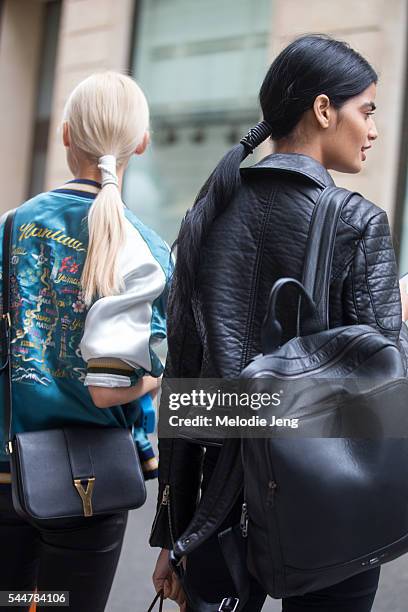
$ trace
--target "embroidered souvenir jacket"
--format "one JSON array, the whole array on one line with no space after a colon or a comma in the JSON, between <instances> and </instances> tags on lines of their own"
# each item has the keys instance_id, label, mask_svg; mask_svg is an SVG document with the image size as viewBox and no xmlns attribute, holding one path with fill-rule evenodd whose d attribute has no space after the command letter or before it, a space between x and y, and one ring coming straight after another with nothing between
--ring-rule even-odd
<instances>
[{"instance_id":1,"label":"embroidered souvenir jacket","mask_svg":"<svg viewBox=\"0 0 408 612\"><path fill-rule=\"evenodd\" d=\"M129 209L125 208L126 236L119 258L119 264L124 280L124 288L120 295L98 299L87 309L84 303L80 280L88 243L87 214L100 186L94 181L76 179L55 190L40 194L24 203L16 212L12 240L11 279L13 433L46 429L85 423L99 425L128 427L134 424L138 413L137 403L100 410L93 403L87 388L88 384L114 387L134 385L145 373L158 377L164 368L155 352L155 345L166 337L165 303L172 265L168 246L157 234L143 224ZM137 422L133 432L146 478L157 476L157 463L146 435ZM9 462L4 449L6 437L2 412L0 422L0 463ZM0 241L3 236L3 224L0 230Z\"/></svg>"}]
</instances>

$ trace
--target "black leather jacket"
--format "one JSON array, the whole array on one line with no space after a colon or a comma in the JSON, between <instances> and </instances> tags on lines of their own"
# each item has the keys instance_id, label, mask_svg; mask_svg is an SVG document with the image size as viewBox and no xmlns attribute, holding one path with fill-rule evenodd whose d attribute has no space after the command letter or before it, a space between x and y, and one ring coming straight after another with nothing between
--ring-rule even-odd
<instances>
[{"instance_id":1,"label":"black leather jacket","mask_svg":"<svg viewBox=\"0 0 408 612\"><path fill-rule=\"evenodd\" d=\"M252 167L241 170L242 184L231 203L213 224L204 248L197 283L197 291L191 304L186 307L185 324L182 329L173 327L170 296L168 324L168 340L169 350L165 373L168 377L236 377L254 355L260 352L260 329L271 287L279 277L288 276L301 280L303 263L310 221L315 204L322 189L334 183L329 173L319 162L305 155L291 154L272 154ZM401 306L396 262L386 213L360 195L354 195L343 208L335 245L330 294L330 327L365 323L376 327L385 335L397 341L401 323ZM151 545L170 548L187 526L194 512L199 495L203 447L180 439L160 439L159 444L159 495L157 512L150 540ZM297 307L296 295L288 291L279 310L286 341L294 336Z\"/></svg>"}]
</instances>

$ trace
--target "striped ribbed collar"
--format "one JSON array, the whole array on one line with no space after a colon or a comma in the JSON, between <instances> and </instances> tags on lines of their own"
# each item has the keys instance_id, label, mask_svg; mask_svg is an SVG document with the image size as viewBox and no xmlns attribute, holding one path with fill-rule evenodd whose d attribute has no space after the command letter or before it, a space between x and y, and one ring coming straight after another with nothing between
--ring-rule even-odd
<instances>
[{"instance_id":1,"label":"striped ribbed collar","mask_svg":"<svg viewBox=\"0 0 408 612\"><path fill-rule=\"evenodd\" d=\"M82 197L89 199L95 199L96 196L101 188L101 183L93 180L87 179L74 179L67 182L59 188L52 190L52 192L72 195Z\"/></svg>"}]
</instances>

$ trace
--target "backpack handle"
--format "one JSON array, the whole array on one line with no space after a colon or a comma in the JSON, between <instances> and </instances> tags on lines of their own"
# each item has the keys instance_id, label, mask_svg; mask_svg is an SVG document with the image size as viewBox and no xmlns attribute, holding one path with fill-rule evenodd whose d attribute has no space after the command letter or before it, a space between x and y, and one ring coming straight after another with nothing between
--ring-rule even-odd
<instances>
[{"instance_id":1,"label":"backpack handle","mask_svg":"<svg viewBox=\"0 0 408 612\"><path fill-rule=\"evenodd\" d=\"M162 612L163 608L164 597L164 593L163 590L159 590L156 594L156 595L150 606L147 611L148 612L152 612L154 608L157 601L159 601L159 612Z\"/></svg>"},{"instance_id":2,"label":"backpack handle","mask_svg":"<svg viewBox=\"0 0 408 612\"><path fill-rule=\"evenodd\" d=\"M262 350L264 354L270 353L281 345L282 337L282 327L276 316L276 303L282 287L290 284L294 285L301 293L297 313L297 336L315 333L329 328L329 300L331 275L334 249L338 225L341 213L346 203L354 196L358 194L334 186L330 186L323 189L315 205L310 224L305 254L302 281L286 277L277 280L274 284L270 293L266 314L263 322L261 336Z\"/></svg>"},{"instance_id":3,"label":"backpack handle","mask_svg":"<svg viewBox=\"0 0 408 612\"><path fill-rule=\"evenodd\" d=\"M270 353L277 349L281 344L283 331L276 312L278 298L284 286L292 285L297 288L301 295L300 300L299 309L304 315L302 326L302 332L306 335L320 331L324 325L324 323L320 316L318 309L310 294L300 282L293 278L283 277L275 282L270 293L266 313L262 325L261 339L262 345L262 352L266 354ZM300 324L300 317L298 317L297 324L297 336L301 335Z\"/></svg>"}]
</instances>

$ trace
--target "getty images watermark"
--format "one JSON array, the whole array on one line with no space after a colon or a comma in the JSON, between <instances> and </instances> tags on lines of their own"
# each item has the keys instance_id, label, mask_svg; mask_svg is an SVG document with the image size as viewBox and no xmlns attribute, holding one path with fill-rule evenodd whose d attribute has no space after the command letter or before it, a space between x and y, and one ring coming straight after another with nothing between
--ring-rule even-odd
<instances>
[{"instance_id":1,"label":"getty images watermark","mask_svg":"<svg viewBox=\"0 0 408 612\"><path fill-rule=\"evenodd\" d=\"M362 438L376 439L408 437L408 420L407 416L408 394L408 379L401 385L401 380L364 378L350 380L346 378L330 379L308 377L288 380L273 378L239 379L176 379L164 378L160 398L158 434L164 438L186 437L199 440L222 439L229 437L269 438L273 437ZM388 416L384 420L384 410Z\"/></svg>"},{"instance_id":2,"label":"getty images watermark","mask_svg":"<svg viewBox=\"0 0 408 612\"><path fill-rule=\"evenodd\" d=\"M196 427L201 428L224 427L240 428L279 427L298 428L299 418L278 417L274 414L269 415L269 419L256 414L242 415L242 409L256 411L266 408L277 407L281 405L283 390L271 394L267 392L263 393L231 392L219 390L213 392L202 389L193 389L189 392L170 392L168 398L168 411L178 411L184 408L199 409L217 412L214 416L206 414L198 414L187 416L182 416L178 414L170 414L168 418L169 427ZM228 414L222 413L228 408Z\"/></svg>"}]
</instances>

